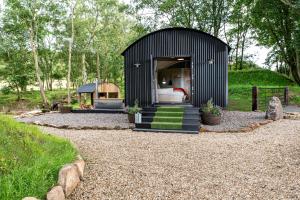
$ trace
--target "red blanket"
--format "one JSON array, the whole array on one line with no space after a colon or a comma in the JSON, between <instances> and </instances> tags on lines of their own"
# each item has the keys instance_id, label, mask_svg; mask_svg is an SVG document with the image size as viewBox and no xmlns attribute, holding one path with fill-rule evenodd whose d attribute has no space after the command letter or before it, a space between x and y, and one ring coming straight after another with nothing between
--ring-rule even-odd
<instances>
[{"instance_id":1,"label":"red blanket","mask_svg":"<svg viewBox=\"0 0 300 200\"><path fill-rule=\"evenodd\" d=\"M183 92L186 96L188 95L186 91L182 88L173 88L173 91L179 91Z\"/></svg>"}]
</instances>

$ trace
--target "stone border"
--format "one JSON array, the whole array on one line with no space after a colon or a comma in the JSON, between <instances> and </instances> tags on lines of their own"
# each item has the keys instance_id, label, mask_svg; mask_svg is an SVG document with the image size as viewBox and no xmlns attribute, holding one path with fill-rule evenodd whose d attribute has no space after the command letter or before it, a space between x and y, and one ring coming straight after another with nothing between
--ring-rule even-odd
<instances>
[{"instance_id":1,"label":"stone border","mask_svg":"<svg viewBox=\"0 0 300 200\"><path fill-rule=\"evenodd\" d=\"M127 130L132 129L134 128L134 124L129 124L131 125L127 128L122 127L118 126L112 127L94 126L77 126L61 125L57 125L45 123L42 123L38 121L30 122L28 122L18 121L22 123L35 125L49 127L60 129L64 129L81 130Z\"/></svg>"},{"instance_id":2,"label":"stone border","mask_svg":"<svg viewBox=\"0 0 300 200\"><path fill-rule=\"evenodd\" d=\"M298 112L285 112L283 118L285 119L296 120L300 120L300 113Z\"/></svg>"},{"instance_id":3,"label":"stone border","mask_svg":"<svg viewBox=\"0 0 300 200\"><path fill-rule=\"evenodd\" d=\"M200 133L203 132L207 132L224 133L231 133L246 132L250 132L258 128L263 125L269 124L270 123L274 121L272 120L266 120L259 122L255 122L248 125L248 126L235 130L227 130L217 131L209 130L205 128L200 128Z\"/></svg>"},{"instance_id":4,"label":"stone border","mask_svg":"<svg viewBox=\"0 0 300 200\"><path fill-rule=\"evenodd\" d=\"M78 155L76 161L72 162L74 163L64 165L60 170L58 176L58 181L56 186L52 187L49 191L46 196L46 200L65 200L75 189L78 185L83 179L85 164L85 162L80 155ZM38 200L37 198L33 197L26 197L21 200Z\"/></svg>"}]
</instances>

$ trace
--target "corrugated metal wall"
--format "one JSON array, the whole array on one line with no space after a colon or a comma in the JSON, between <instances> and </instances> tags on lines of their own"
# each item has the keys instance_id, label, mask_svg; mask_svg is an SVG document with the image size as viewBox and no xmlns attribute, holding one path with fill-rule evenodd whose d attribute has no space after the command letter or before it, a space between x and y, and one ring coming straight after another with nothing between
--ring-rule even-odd
<instances>
[{"instance_id":1,"label":"corrugated metal wall","mask_svg":"<svg viewBox=\"0 0 300 200\"><path fill-rule=\"evenodd\" d=\"M158 57L181 57L186 56L191 57L192 77L192 105L199 107L211 98L212 98L216 104L223 107L227 105L228 93L228 46L220 40L210 35L196 30L183 28L170 28L154 32L149 34L137 41L123 52L125 68L125 101L126 105L133 105L136 98L144 106L151 105L152 101L152 97L151 92L152 88L151 69L152 64L151 57L154 59ZM214 60L213 64L209 64L209 58ZM138 69L134 64L135 64L142 64Z\"/></svg>"}]
</instances>

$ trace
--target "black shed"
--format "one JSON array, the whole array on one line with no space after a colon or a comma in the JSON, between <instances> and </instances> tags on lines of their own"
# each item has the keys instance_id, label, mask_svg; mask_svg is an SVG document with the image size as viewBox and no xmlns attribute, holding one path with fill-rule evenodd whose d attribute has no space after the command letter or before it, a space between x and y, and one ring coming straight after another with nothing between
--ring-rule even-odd
<instances>
[{"instance_id":1,"label":"black shed","mask_svg":"<svg viewBox=\"0 0 300 200\"><path fill-rule=\"evenodd\" d=\"M197 107L206 102L211 98L218 105L223 107L227 106L228 98L228 54L230 47L225 43L219 39L209 34L198 30L186 28L168 28L159 30L146 35L136 41L132 44L123 52L125 68L125 105L133 105L137 98L142 106L149 106L157 103L166 104L189 103Z\"/></svg>"}]
</instances>

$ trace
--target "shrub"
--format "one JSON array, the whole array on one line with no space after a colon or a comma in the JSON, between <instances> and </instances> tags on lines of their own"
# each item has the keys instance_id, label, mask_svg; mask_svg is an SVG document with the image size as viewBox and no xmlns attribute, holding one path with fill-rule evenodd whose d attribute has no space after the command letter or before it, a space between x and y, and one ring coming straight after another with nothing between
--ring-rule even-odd
<instances>
[{"instance_id":1,"label":"shrub","mask_svg":"<svg viewBox=\"0 0 300 200\"><path fill-rule=\"evenodd\" d=\"M221 116L221 109L217 106L213 104L213 100L211 98L206 104L202 106L202 111L203 113L207 113L211 114L215 116Z\"/></svg>"},{"instance_id":2,"label":"shrub","mask_svg":"<svg viewBox=\"0 0 300 200\"><path fill-rule=\"evenodd\" d=\"M133 107L129 107L128 109L128 113L130 114L134 114L140 112L141 108L140 109L139 105L137 98L135 101L135 105Z\"/></svg>"},{"instance_id":3,"label":"shrub","mask_svg":"<svg viewBox=\"0 0 300 200\"><path fill-rule=\"evenodd\" d=\"M4 95L7 95L11 93L11 88L6 86L2 88L1 91Z\"/></svg>"}]
</instances>

